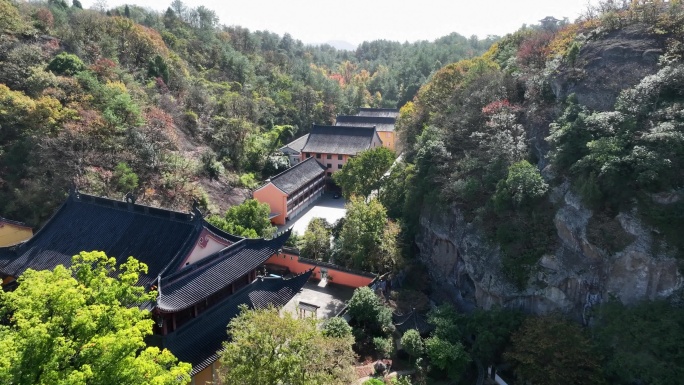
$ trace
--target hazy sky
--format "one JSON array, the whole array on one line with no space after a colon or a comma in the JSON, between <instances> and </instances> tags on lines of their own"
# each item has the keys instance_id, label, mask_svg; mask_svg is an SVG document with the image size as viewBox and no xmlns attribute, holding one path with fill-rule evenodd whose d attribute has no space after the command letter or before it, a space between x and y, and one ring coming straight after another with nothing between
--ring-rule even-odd
<instances>
[{"instance_id":1,"label":"hazy sky","mask_svg":"<svg viewBox=\"0 0 684 385\"><path fill-rule=\"evenodd\" d=\"M216 12L222 24L243 26L253 30L267 30L280 34L287 32L306 43L318 43L333 40L341 40L356 44L369 40L383 39L399 41L433 40L453 32L468 36L473 34L483 37L490 35L504 35L517 29L524 23L532 24L546 16L567 17L572 21L587 8L588 0L438 0L393 1L389 0L246 0L240 1L222 0L185 0L186 5L193 7L203 5ZM164 11L172 0L107 0L108 6L112 7L127 3ZM90 7L96 0L80 0L85 8Z\"/></svg>"}]
</instances>

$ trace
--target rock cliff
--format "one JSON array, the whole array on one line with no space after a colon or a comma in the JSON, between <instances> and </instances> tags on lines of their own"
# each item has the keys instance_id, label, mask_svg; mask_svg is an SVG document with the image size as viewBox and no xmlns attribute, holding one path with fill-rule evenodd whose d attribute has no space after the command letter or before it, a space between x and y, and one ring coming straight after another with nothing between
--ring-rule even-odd
<instances>
[{"instance_id":1,"label":"rock cliff","mask_svg":"<svg viewBox=\"0 0 684 385\"><path fill-rule=\"evenodd\" d=\"M457 207L444 211L426 208L421 215L419 233L416 238L421 257L427 266L438 290L464 310L477 306L488 308L495 305L518 308L533 313L563 312L588 321L591 306L614 296L626 304L646 299L666 298L681 290L684 284L678 261L659 240L653 236L655 230L641 223L636 212L621 212L604 232L596 231L597 218L570 189L567 182L554 188L550 197L556 208L554 223L558 241L557 250L540 258L531 275L526 290L520 291L506 279L501 269L501 254L497 245L492 243L475 224L467 222ZM638 84L640 80L658 70L658 58L664 51L664 38L644 32L644 26L634 25L624 29L586 38L576 61L559 67L548 79L557 101L561 101L573 92L580 103L595 111L604 111L612 108L621 90ZM555 117L539 115L541 110L557 116L559 108L527 110L527 127L542 167L547 166L545 137L548 133L548 123ZM662 204L672 204L681 198L681 192L654 194L653 201ZM619 246L609 247L613 241L601 238L619 238Z\"/></svg>"},{"instance_id":2,"label":"rock cliff","mask_svg":"<svg viewBox=\"0 0 684 385\"><path fill-rule=\"evenodd\" d=\"M631 242L621 251L611 252L591 243L587 236L587 228L593 213L585 208L565 184L555 189L552 195L559 207L554 220L559 240L559 246L554 253L544 255L539 261L525 291L520 291L506 280L501 269L500 253L497 246L488 241L475 225L466 222L457 208L449 212L425 210L421 218L421 232L417 238L417 243L435 284L465 311L477 305L486 308L497 305L522 309L532 313L565 312L586 320L587 310L600 301L615 297L628 304L645 299L665 298L683 288L684 280L678 269L678 261L656 244L650 229L641 224L633 213L620 213L617 217L621 228L630 235Z\"/></svg>"}]
</instances>

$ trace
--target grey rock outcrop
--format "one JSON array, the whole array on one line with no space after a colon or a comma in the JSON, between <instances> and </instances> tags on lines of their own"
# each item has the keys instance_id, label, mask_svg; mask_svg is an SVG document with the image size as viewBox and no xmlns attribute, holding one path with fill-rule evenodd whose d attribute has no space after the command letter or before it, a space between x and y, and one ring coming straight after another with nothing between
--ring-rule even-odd
<instances>
[{"instance_id":1,"label":"grey rock outcrop","mask_svg":"<svg viewBox=\"0 0 684 385\"><path fill-rule=\"evenodd\" d=\"M465 311L475 306L486 308L496 305L520 309L537 314L560 311L586 320L587 308L613 296L627 304L646 299L665 298L682 289L684 281L675 258L657 251L665 249L655 247L652 233L631 213L620 213L617 218L624 231L632 235L634 240L621 251L612 254L587 240L587 226L592 214L564 184L554 190L551 196L562 197L554 220L560 245L554 253L543 256L538 262L525 290L521 291L507 281L501 269L501 256L498 247L487 240L474 224L466 222L457 208L447 212L424 212L421 221L421 232L417 239L421 255L438 290Z\"/></svg>"},{"instance_id":2,"label":"grey rock outcrop","mask_svg":"<svg viewBox=\"0 0 684 385\"><path fill-rule=\"evenodd\" d=\"M607 33L603 36L588 39L582 47L574 66L565 65L560 68L558 74L551 80L551 87L557 99L561 100L573 93L577 96L577 101L593 110L604 111L612 109L621 90L634 86L645 76L657 72L658 57L664 53L664 39L658 36L647 34L644 25L632 25L625 28Z\"/></svg>"}]
</instances>

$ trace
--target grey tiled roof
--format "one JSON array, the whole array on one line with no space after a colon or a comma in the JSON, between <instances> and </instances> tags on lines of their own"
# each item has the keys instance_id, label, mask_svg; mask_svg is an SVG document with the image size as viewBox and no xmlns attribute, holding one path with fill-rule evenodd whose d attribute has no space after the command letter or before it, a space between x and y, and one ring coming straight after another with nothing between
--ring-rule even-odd
<instances>
[{"instance_id":1,"label":"grey tiled roof","mask_svg":"<svg viewBox=\"0 0 684 385\"><path fill-rule=\"evenodd\" d=\"M39 270L52 269L58 265L71 266L72 256L82 251L104 251L108 256L116 258L117 265L126 261L129 255L148 265L148 273L141 275L139 284L147 285L173 263L181 263L177 259L189 252L202 229L204 222L201 216L177 212L82 194L73 193L62 205L42 229L26 242L9 250L1 251L0 255L13 254L10 260L4 263L0 262L0 271L8 275L17 276L28 268Z\"/></svg>"},{"instance_id":2,"label":"grey tiled roof","mask_svg":"<svg viewBox=\"0 0 684 385\"><path fill-rule=\"evenodd\" d=\"M224 232L207 223L198 211L192 214L145 206L73 192L44 226L29 240L19 245L0 249L0 272L13 276L18 276L28 268L39 270L52 269L58 265L71 266L72 256L84 251L104 251L107 255L116 259L118 265L126 261L129 255L148 265L148 272L141 275L139 284L145 286L156 280L158 276L172 273L179 268L183 258L191 251L204 228L215 235L232 243L244 239Z\"/></svg>"},{"instance_id":3,"label":"grey tiled roof","mask_svg":"<svg viewBox=\"0 0 684 385\"><path fill-rule=\"evenodd\" d=\"M297 152L301 152L301 150L304 146L309 136L309 134L305 134L282 147L280 149L281 151L286 148L289 148Z\"/></svg>"},{"instance_id":4,"label":"grey tiled roof","mask_svg":"<svg viewBox=\"0 0 684 385\"><path fill-rule=\"evenodd\" d=\"M388 117L397 118L399 114L399 109L383 108L359 108L358 116L367 116L384 117Z\"/></svg>"},{"instance_id":5,"label":"grey tiled roof","mask_svg":"<svg viewBox=\"0 0 684 385\"><path fill-rule=\"evenodd\" d=\"M371 148L373 138L378 136L375 128L369 127L358 127L344 126L346 127L313 125L307 142L301 152L315 153L338 154L355 155L360 152Z\"/></svg>"},{"instance_id":6,"label":"grey tiled roof","mask_svg":"<svg viewBox=\"0 0 684 385\"><path fill-rule=\"evenodd\" d=\"M157 299L156 308L166 312L176 312L188 308L218 292L248 272L253 270L263 263L280 249L290 236L290 229L277 237L270 240L258 239L244 239L227 247L219 252L181 270L165 277L161 280L158 290L159 294Z\"/></svg>"},{"instance_id":7,"label":"grey tiled roof","mask_svg":"<svg viewBox=\"0 0 684 385\"><path fill-rule=\"evenodd\" d=\"M421 335L425 335L434 329L434 326L426 321L424 317L414 310L404 315L399 315L393 314L393 322L395 325L397 330L402 334L411 329L416 329Z\"/></svg>"},{"instance_id":8,"label":"grey tiled roof","mask_svg":"<svg viewBox=\"0 0 684 385\"><path fill-rule=\"evenodd\" d=\"M362 116L357 116L341 115L336 117L336 126L345 126L368 127L376 127L377 132L390 132L395 130L395 126L396 118L388 117Z\"/></svg>"},{"instance_id":9,"label":"grey tiled roof","mask_svg":"<svg viewBox=\"0 0 684 385\"><path fill-rule=\"evenodd\" d=\"M227 326L231 319L238 315L240 311L239 307L243 304L252 309L262 309L271 306L279 308L288 303L301 289L310 277L313 270L311 270L290 279L276 278L260 278L240 290L222 302L202 313L196 318L185 324L175 331L162 338L162 346L169 349L180 361L191 363L193 367L191 375L194 375L211 365L218 357L223 341L227 341Z\"/></svg>"},{"instance_id":10,"label":"grey tiled roof","mask_svg":"<svg viewBox=\"0 0 684 385\"><path fill-rule=\"evenodd\" d=\"M312 157L305 160L272 177L271 176L270 182L280 190L289 195L325 173L326 168Z\"/></svg>"}]
</instances>

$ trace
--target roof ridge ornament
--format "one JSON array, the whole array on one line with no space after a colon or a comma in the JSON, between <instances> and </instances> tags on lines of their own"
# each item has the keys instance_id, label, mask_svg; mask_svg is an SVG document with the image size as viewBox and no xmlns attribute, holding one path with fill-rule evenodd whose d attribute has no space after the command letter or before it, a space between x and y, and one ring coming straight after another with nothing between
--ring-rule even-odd
<instances>
[{"instance_id":1,"label":"roof ridge ornament","mask_svg":"<svg viewBox=\"0 0 684 385\"><path fill-rule=\"evenodd\" d=\"M203 218L203 214L200 209L200 205L199 201L195 198L193 198L192 201L192 213L194 214L194 218L192 219L200 220Z\"/></svg>"},{"instance_id":2,"label":"roof ridge ornament","mask_svg":"<svg viewBox=\"0 0 684 385\"><path fill-rule=\"evenodd\" d=\"M73 197L78 198L79 196L79 191L77 185L75 181L72 181L69 188L68 192L70 197Z\"/></svg>"},{"instance_id":3,"label":"roof ridge ornament","mask_svg":"<svg viewBox=\"0 0 684 385\"><path fill-rule=\"evenodd\" d=\"M137 198L132 192L128 192L124 197L124 199L127 203L131 204L135 204L137 199Z\"/></svg>"}]
</instances>

